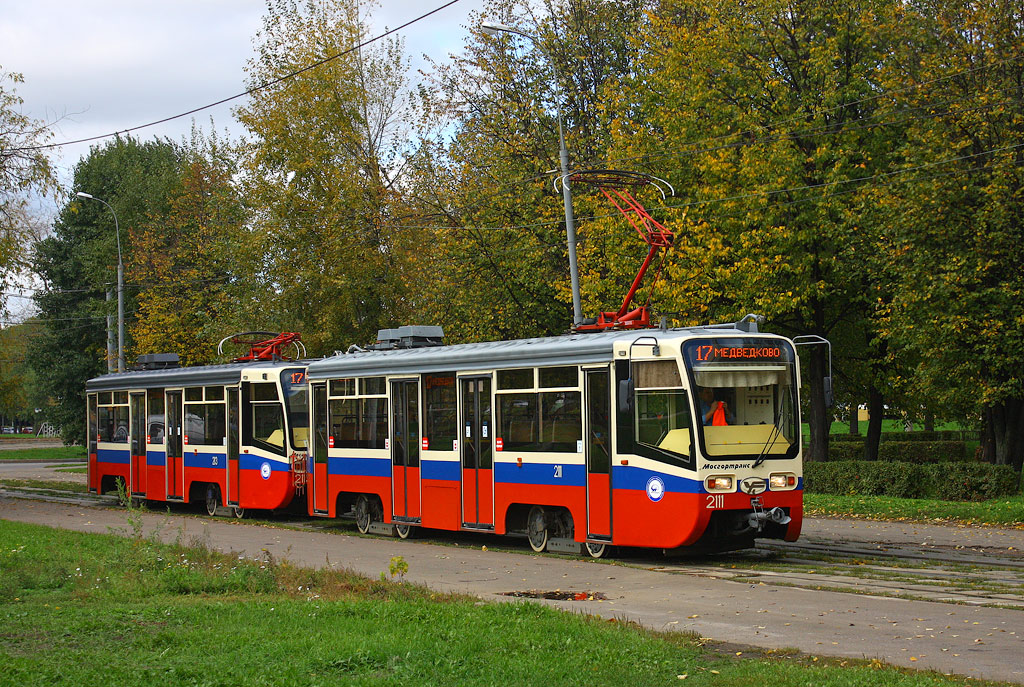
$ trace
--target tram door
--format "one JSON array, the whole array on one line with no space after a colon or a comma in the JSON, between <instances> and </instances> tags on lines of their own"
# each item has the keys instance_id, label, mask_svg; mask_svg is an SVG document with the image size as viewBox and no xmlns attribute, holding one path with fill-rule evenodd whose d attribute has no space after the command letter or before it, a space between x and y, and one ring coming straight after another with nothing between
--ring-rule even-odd
<instances>
[{"instance_id":1,"label":"tram door","mask_svg":"<svg viewBox=\"0 0 1024 687\"><path fill-rule=\"evenodd\" d=\"M240 472L240 442L239 438L240 418L240 395L238 387L227 388L227 472L225 505L238 507L240 494L239 488Z\"/></svg>"},{"instance_id":2,"label":"tram door","mask_svg":"<svg viewBox=\"0 0 1024 687\"><path fill-rule=\"evenodd\" d=\"M130 491L132 496L145 496L146 488L146 396L145 392L132 392L130 396Z\"/></svg>"},{"instance_id":3,"label":"tram door","mask_svg":"<svg viewBox=\"0 0 1024 687\"><path fill-rule=\"evenodd\" d=\"M612 531L611 526L611 507L612 499L610 467L611 463L609 376L608 370L585 370L587 421L586 459L587 463L588 527L588 538L599 539L610 539Z\"/></svg>"},{"instance_id":4,"label":"tram door","mask_svg":"<svg viewBox=\"0 0 1024 687\"><path fill-rule=\"evenodd\" d=\"M182 434L183 404L182 391L168 391L166 395L166 439L167 449L166 462L167 498L183 499L184 482L183 439Z\"/></svg>"},{"instance_id":5,"label":"tram door","mask_svg":"<svg viewBox=\"0 0 1024 687\"><path fill-rule=\"evenodd\" d=\"M312 506L314 514L327 515L329 510L328 456L329 440L327 387L325 383L313 384L312 397L313 439L309 461L311 465L311 490L313 501Z\"/></svg>"},{"instance_id":6,"label":"tram door","mask_svg":"<svg viewBox=\"0 0 1024 687\"><path fill-rule=\"evenodd\" d=\"M391 445L393 465L392 483L393 487L393 515L399 518L416 519L420 518L420 436L418 407L419 387L417 379L391 381L392 418L391 427Z\"/></svg>"},{"instance_id":7,"label":"tram door","mask_svg":"<svg viewBox=\"0 0 1024 687\"><path fill-rule=\"evenodd\" d=\"M491 424L491 381L489 377L460 379L462 418L461 456L462 460L462 491L463 523L470 527L493 527L493 434Z\"/></svg>"}]
</instances>

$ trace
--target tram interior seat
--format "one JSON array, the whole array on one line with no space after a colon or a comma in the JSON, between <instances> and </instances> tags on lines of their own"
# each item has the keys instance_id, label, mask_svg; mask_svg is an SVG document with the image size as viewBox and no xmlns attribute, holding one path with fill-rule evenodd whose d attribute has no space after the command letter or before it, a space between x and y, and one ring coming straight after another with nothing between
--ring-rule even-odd
<instances>
[{"instance_id":1,"label":"tram interior seat","mask_svg":"<svg viewBox=\"0 0 1024 687\"><path fill-rule=\"evenodd\" d=\"M266 440L266 443L279 447L284 447L284 437L283 430L279 429L275 429Z\"/></svg>"},{"instance_id":2,"label":"tram interior seat","mask_svg":"<svg viewBox=\"0 0 1024 687\"><path fill-rule=\"evenodd\" d=\"M689 428L681 428L668 431L665 437L658 445L658 447L680 455L690 455L690 450L692 442L692 436Z\"/></svg>"}]
</instances>

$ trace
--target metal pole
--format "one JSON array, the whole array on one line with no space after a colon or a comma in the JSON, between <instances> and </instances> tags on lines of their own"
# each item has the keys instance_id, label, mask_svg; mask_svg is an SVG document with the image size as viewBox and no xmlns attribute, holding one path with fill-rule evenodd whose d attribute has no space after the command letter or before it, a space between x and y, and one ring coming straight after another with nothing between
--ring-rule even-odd
<instances>
[{"instance_id":1,"label":"metal pole","mask_svg":"<svg viewBox=\"0 0 1024 687\"><path fill-rule=\"evenodd\" d=\"M118 221L116 213L110 204L85 192L76 192L78 197L95 200L105 205L110 211L114 217L118 252L117 290L118 304L118 372L124 372L125 368L124 347L124 304L123 263ZM108 359L112 357L108 348Z\"/></svg>"},{"instance_id":2,"label":"metal pole","mask_svg":"<svg viewBox=\"0 0 1024 687\"><path fill-rule=\"evenodd\" d=\"M124 293L123 274L124 270L121 258L119 237L118 236L119 258L117 275L118 281L117 287L118 291L118 372L125 372L124 342Z\"/></svg>"},{"instance_id":3,"label":"metal pole","mask_svg":"<svg viewBox=\"0 0 1024 687\"><path fill-rule=\"evenodd\" d=\"M583 322L577 260L575 221L569 177L569 158L564 134L561 104L562 95L558 80L558 72L551 57L544 49L536 37L513 27L485 21L480 28L487 35L493 36L500 32L507 32L527 38L545 57L555 77L554 82L559 135L559 151L564 209L567 238L571 288L573 307L573 329Z\"/></svg>"},{"instance_id":4,"label":"metal pole","mask_svg":"<svg viewBox=\"0 0 1024 687\"><path fill-rule=\"evenodd\" d=\"M560 158L562 178L562 186L567 239L573 311L573 328L581 324L582 320L581 300L578 271L575 223L569 175L569 162L568 153L564 138L561 111L559 106L558 111L559 137L560 141Z\"/></svg>"},{"instance_id":5,"label":"metal pole","mask_svg":"<svg viewBox=\"0 0 1024 687\"><path fill-rule=\"evenodd\" d=\"M114 372L114 336L112 316L108 311L106 318L107 344L106 359L108 373ZM108 288L106 292L106 300L109 304L113 297L112 291Z\"/></svg>"}]
</instances>

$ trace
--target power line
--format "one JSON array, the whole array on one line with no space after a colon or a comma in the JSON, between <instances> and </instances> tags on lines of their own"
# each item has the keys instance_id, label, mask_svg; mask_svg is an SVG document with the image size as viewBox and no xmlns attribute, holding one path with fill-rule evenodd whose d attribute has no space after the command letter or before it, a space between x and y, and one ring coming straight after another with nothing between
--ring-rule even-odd
<instances>
[{"instance_id":1,"label":"power line","mask_svg":"<svg viewBox=\"0 0 1024 687\"><path fill-rule=\"evenodd\" d=\"M334 55L282 76L249 89L243 92L185 112L111 133L57 143L11 148L7 151L16 152L40 150L100 140L129 133L185 117L255 93L268 88L356 51L399 31L455 4L461 0L451 0L445 4L418 17Z\"/></svg>"}]
</instances>

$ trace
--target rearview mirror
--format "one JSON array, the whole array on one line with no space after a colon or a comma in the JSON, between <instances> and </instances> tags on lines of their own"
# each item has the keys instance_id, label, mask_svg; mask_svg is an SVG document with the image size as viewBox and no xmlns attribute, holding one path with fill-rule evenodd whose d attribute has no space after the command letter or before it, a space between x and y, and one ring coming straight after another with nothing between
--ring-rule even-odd
<instances>
[{"instance_id":1,"label":"rearview mirror","mask_svg":"<svg viewBox=\"0 0 1024 687\"><path fill-rule=\"evenodd\" d=\"M620 413L632 413L634 400L634 383L632 377L619 381L618 392L618 405Z\"/></svg>"}]
</instances>

